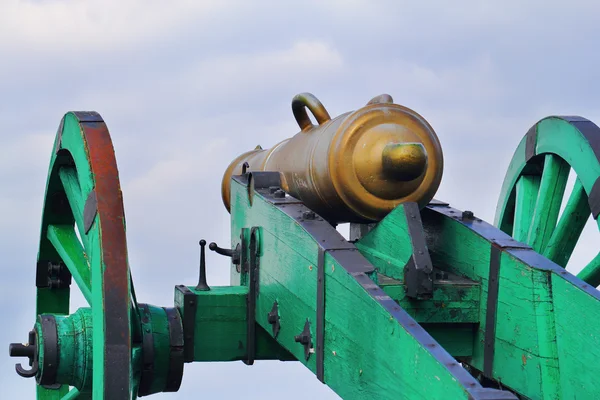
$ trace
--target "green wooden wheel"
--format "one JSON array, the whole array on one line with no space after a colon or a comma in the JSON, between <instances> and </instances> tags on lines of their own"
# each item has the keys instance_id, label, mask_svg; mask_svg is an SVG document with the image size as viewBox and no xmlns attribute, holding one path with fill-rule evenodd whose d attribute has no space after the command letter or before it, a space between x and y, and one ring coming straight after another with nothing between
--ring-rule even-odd
<instances>
[{"instance_id":1,"label":"green wooden wheel","mask_svg":"<svg viewBox=\"0 0 600 400\"><path fill-rule=\"evenodd\" d=\"M579 117L553 117L540 120L527 133L521 141L510 163L501 191L495 219L495 225L519 241L528 244L537 252L565 268L571 257L583 230L591 215L598 222L600 206L600 128L589 120ZM600 254L595 257L577 274L578 278L595 287L600 286ZM565 194L570 172L575 178L574 186L570 194ZM561 214L561 204L564 208Z\"/></svg>"},{"instance_id":2,"label":"green wooden wheel","mask_svg":"<svg viewBox=\"0 0 600 400\"><path fill-rule=\"evenodd\" d=\"M30 332L28 344L11 343L9 350L11 356L29 358L30 369L16 364L17 374L27 378L35 378L37 385L37 399L44 400L92 399L97 400L126 400L161 392L173 392L179 389L183 374L183 327L179 311L174 307L158 307L147 304L137 304L128 262L124 210L114 150L108 130L100 115L94 112L70 112L63 117L54 142L46 188L36 275L36 323ZM89 305L70 313L70 290L73 280Z\"/></svg>"},{"instance_id":3,"label":"green wooden wheel","mask_svg":"<svg viewBox=\"0 0 600 400\"><path fill-rule=\"evenodd\" d=\"M99 114L92 112L70 112L63 117L54 142L46 188L36 275L37 298L36 305L37 324L30 336L30 342L34 342L37 353L32 355L36 358L35 372L38 399L92 398L97 399L131 399L138 375L134 370L132 359L136 354L133 337L136 330L133 323L139 315L131 298L131 283L127 255L124 212L115 156L108 129ZM73 280L90 307L86 310L81 309L70 315L70 287ZM21 346L11 345L11 355L21 355ZM78 339L66 347L64 340L72 336Z\"/></svg>"},{"instance_id":4,"label":"green wooden wheel","mask_svg":"<svg viewBox=\"0 0 600 400\"><path fill-rule=\"evenodd\" d=\"M132 322L130 289L131 285L127 254L124 211L114 150L107 126L98 113L67 113L63 119L56 137L47 183L38 259L37 284L37 314L53 313L60 314L69 314L69 287L63 282L52 282L53 277L48 275L48 263L66 266L92 310L93 338L93 382L91 390L94 398L119 399L130 399L133 388L131 380L132 370L131 353ZM57 398L54 391L39 387L38 399Z\"/></svg>"}]
</instances>

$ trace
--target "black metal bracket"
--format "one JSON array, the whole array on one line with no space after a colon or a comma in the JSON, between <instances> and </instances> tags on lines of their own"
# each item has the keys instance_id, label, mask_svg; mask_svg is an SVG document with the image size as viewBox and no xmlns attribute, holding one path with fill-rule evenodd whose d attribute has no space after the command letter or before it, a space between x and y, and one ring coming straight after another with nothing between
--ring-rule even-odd
<instances>
[{"instance_id":1,"label":"black metal bracket","mask_svg":"<svg viewBox=\"0 0 600 400\"><path fill-rule=\"evenodd\" d=\"M155 378L154 373L154 362L155 358L154 349L154 340L153 333L149 328L151 315L148 305L140 303L138 305L139 309L142 314L141 319L141 323L149 329L142 329L142 369L139 383L138 394L140 397L149 395L151 386Z\"/></svg>"},{"instance_id":2,"label":"black metal bracket","mask_svg":"<svg viewBox=\"0 0 600 400\"><path fill-rule=\"evenodd\" d=\"M206 241L202 239L199 243L201 249L200 254L200 261L199 280L195 290L202 291L210 291L210 288L207 283L206 278L206 270L205 253L205 249Z\"/></svg>"},{"instance_id":3,"label":"black metal bracket","mask_svg":"<svg viewBox=\"0 0 600 400\"><path fill-rule=\"evenodd\" d=\"M493 380L493 365L495 352L495 348L497 313L497 308L499 289L499 280L502 251L509 248L520 249L529 249L529 246L515 241L512 239L507 240L494 240L491 247L490 260L489 277L488 281L485 328L484 343L483 375Z\"/></svg>"},{"instance_id":4,"label":"black metal bracket","mask_svg":"<svg viewBox=\"0 0 600 400\"><path fill-rule=\"evenodd\" d=\"M25 378L30 378L35 377L39 370L38 347L37 334L35 329L29 332L27 344L13 343L9 345L9 357L27 357L29 360L29 366L32 367L28 370L24 369L20 363L15 364L15 369L18 375Z\"/></svg>"},{"instance_id":5,"label":"black metal bracket","mask_svg":"<svg viewBox=\"0 0 600 400\"><path fill-rule=\"evenodd\" d=\"M183 379L184 363L184 334L183 332L181 316L177 308L171 307L163 307L167 315L169 326L170 349L169 360L169 366L164 392L177 392L179 389Z\"/></svg>"},{"instance_id":6,"label":"black metal bracket","mask_svg":"<svg viewBox=\"0 0 600 400\"><path fill-rule=\"evenodd\" d=\"M600 214L600 178L597 178L593 185L591 190L588 196L588 203L590 207L591 212L594 219L597 219Z\"/></svg>"},{"instance_id":7,"label":"black metal bracket","mask_svg":"<svg viewBox=\"0 0 600 400\"><path fill-rule=\"evenodd\" d=\"M56 384L59 357L58 350L58 336L56 320L53 315L40 315L39 317L41 328L40 334L44 340L43 346L44 350L42 373L39 378L39 384L48 389L56 389L61 386Z\"/></svg>"},{"instance_id":8,"label":"black metal bracket","mask_svg":"<svg viewBox=\"0 0 600 400\"><path fill-rule=\"evenodd\" d=\"M84 231L86 235L91 228L93 224L95 218L97 214L97 206L98 206L96 193L93 189L89 194L87 198L85 203L83 212L84 226Z\"/></svg>"},{"instance_id":9,"label":"black metal bracket","mask_svg":"<svg viewBox=\"0 0 600 400\"><path fill-rule=\"evenodd\" d=\"M195 330L197 303L197 299L195 294L185 285L177 285L176 290L180 291L183 295L183 331L184 341L183 346L184 362L194 362L194 350Z\"/></svg>"},{"instance_id":10,"label":"black metal bracket","mask_svg":"<svg viewBox=\"0 0 600 400\"><path fill-rule=\"evenodd\" d=\"M268 323L272 325L272 330L274 339L275 338L277 338L280 328L280 318L278 309L278 305L277 301L275 301L271 310L268 314Z\"/></svg>"},{"instance_id":11,"label":"black metal bracket","mask_svg":"<svg viewBox=\"0 0 600 400\"><path fill-rule=\"evenodd\" d=\"M256 355L256 305L259 288L260 251L260 229L252 226L250 235L249 252L249 278L248 282L249 288L247 300L247 359L243 362L248 365L253 365Z\"/></svg>"},{"instance_id":12,"label":"black metal bracket","mask_svg":"<svg viewBox=\"0 0 600 400\"><path fill-rule=\"evenodd\" d=\"M224 256L231 257L233 265L239 265L241 257L241 246L238 244L235 249L227 249L219 247L214 241L209 244L209 249L219 254Z\"/></svg>"},{"instance_id":13,"label":"black metal bracket","mask_svg":"<svg viewBox=\"0 0 600 400\"><path fill-rule=\"evenodd\" d=\"M184 336L182 323L180 314L177 308L167 307L162 307L166 316L169 329L169 354L167 368L165 371L163 362L165 361L161 356L156 354L155 333L152 328L153 324L151 311L147 304L139 304L139 308L141 316L141 322L144 327L143 332L143 341L142 346L143 350L142 367L138 391L138 396L148 396L160 392L175 392L179 390L183 378L184 358Z\"/></svg>"},{"instance_id":14,"label":"black metal bracket","mask_svg":"<svg viewBox=\"0 0 600 400\"><path fill-rule=\"evenodd\" d=\"M495 343L496 317L499 288L499 277L501 250L495 246L491 247L489 276L488 283L488 289L485 326L484 349L484 362L483 371L484 375L490 378L493 376L492 372L493 366Z\"/></svg>"},{"instance_id":15,"label":"black metal bracket","mask_svg":"<svg viewBox=\"0 0 600 400\"><path fill-rule=\"evenodd\" d=\"M53 263L49 262L47 267L48 269L48 275L47 279L48 283L48 287L52 289L58 289L67 288L70 286L72 278L70 272L65 264L61 262L57 263Z\"/></svg>"},{"instance_id":16,"label":"black metal bracket","mask_svg":"<svg viewBox=\"0 0 600 400\"><path fill-rule=\"evenodd\" d=\"M45 260L41 260L37 262L36 285L39 288L62 289L70 287L72 281L72 277L70 272L65 264L61 262L54 262Z\"/></svg>"},{"instance_id":17,"label":"black metal bracket","mask_svg":"<svg viewBox=\"0 0 600 400\"><path fill-rule=\"evenodd\" d=\"M318 271L317 292L317 315L316 326L317 334L316 341L317 339L316 350L316 369L317 367L316 376L324 384L324 351L325 305L325 249L319 246L318 257Z\"/></svg>"},{"instance_id":18,"label":"black metal bracket","mask_svg":"<svg viewBox=\"0 0 600 400\"><path fill-rule=\"evenodd\" d=\"M313 349L312 336L310 332L310 323L308 318L305 323L303 331L298 335L295 336L295 342L302 344L304 347L305 359L308 360Z\"/></svg>"},{"instance_id":19,"label":"black metal bracket","mask_svg":"<svg viewBox=\"0 0 600 400\"><path fill-rule=\"evenodd\" d=\"M433 295L433 279L432 275L433 269L433 264L427 247L419 208L417 204L413 202L402 203L405 213L409 235L411 240L413 254L404 268L404 277L406 288L406 296L416 299L430 299Z\"/></svg>"}]
</instances>

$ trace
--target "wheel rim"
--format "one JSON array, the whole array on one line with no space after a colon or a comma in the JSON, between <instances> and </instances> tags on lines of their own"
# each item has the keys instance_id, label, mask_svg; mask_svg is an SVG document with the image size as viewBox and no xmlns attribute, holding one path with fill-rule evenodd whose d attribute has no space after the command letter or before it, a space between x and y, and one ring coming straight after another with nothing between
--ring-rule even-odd
<instances>
[{"instance_id":1,"label":"wheel rim","mask_svg":"<svg viewBox=\"0 0 600 400\"><path fill-rule=\"evenodd\" d=\"M37 289L37 314L69 314L70 289L67 281L72 277L93 311L93 386L91 391L94 399L130 399L132 391L132 317L131 283L127 255L124 211L114 150L107 127L99 114L92 112L71 112L64 116L56 136L48 177L44 206L36 279ZM38 399L62 398L67 392L68 386L57 390L38 386ZM48 263L57 266L64 265L63 270L58 267L54 268L54 275L49 272Z\"/></svg>"},{"instance_id":2,"label":"wheel rim","mask_svg":"<svg viewBox=\"0 0 600 400\"><path fill-rule=\"evenodd\" d=\"M530 245L534 250L565 268L591 214L598 224L600 205L600 128L589 120L579 117L548 117L535 124L521 141L511 161L502 187L495 220L496 226L516 239ZM600 283L600 253L590 261L576 276L596 288ZM575 176L575 183L570 194L565 196L566 185L571 170ZM564 211L560 214L560 208L564 201Z\"/></svg>"}]
</instances>

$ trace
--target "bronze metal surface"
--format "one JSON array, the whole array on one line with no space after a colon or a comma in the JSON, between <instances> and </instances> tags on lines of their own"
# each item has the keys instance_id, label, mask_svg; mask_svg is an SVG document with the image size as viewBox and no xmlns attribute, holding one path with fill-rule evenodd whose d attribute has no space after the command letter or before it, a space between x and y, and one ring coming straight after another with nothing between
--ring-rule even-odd
<instances>
[{"instance_id":1,"label":"bronze metal surface","mask_svg":"<svg viewBox=\"0 0 600 400\"><path fill-rule=\"evenodd\" d=\"M393 103L391 96L384 94L371 99L367 105L353 112L348 112L331 119L321 102L308 92L293 97L292 110L301 131L269 149L256 148L237 157L229 166L224 175L222 183L222 195L225 206L230 211L230 181L232 175L242 174L243 163L248 163L248 171L276 171L282 174L283 189L332 222L359 222L380 220L399 204L409 201L417 202L422 209L432 198L440 185L443 168L443 155L437 135L425 119L411 109ZM319 125L313 125L306 111L307 107L312 113Z\"/></svg>"}]
</instances>

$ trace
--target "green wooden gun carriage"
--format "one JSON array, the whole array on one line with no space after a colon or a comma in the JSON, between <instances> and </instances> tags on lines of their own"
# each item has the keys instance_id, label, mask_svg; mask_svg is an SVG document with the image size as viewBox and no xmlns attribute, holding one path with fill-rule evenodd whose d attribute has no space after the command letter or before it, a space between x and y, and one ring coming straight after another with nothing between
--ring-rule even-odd
<instances>
[{"instance_id":1,"label":"green wooden gun carriage","mask_svg":"<svg viewBox=\"0 0 600 400\"><path fill-rule=\"evenodd\" d=\"M125 400L179 389L187 362L279 360L300 362L343 399L600 399L600 366L594 354L600 343L600 258L596 257L576 276L565 269L587 221L600 215L600 128L582 117L548 117L534 124L518 145L504 181L494 226L468 211L457 210L434 197L441 181L443 162L441 147L431 126L414 111L393 103L391 96L380 95L361 108L332 119L317 98L306 93L294 97L291 108L301 131L266 151L259 147L235 159L224 174L222 189L224 203L231 216L231 244L224 249L211 242L208 248L230 258L231 287L210 287L205 280L205 240L201 240L200 282L174 287L174 305L164 307L137 302L128 263L125 216L113 146L106 124L96 112L69 112L62 118L53 149L47 183L36 274L37 302L34 325L25 344L10 344L10 356L28 359L15 367L19 375L35 380L38 399L94 399ZM70 288L75 283L90 307L69 310ZM335 227L350 222L350 237L346 240ZM570 195L565 195L571 169L576 181Z\"/></svg>"}]
</instances>

